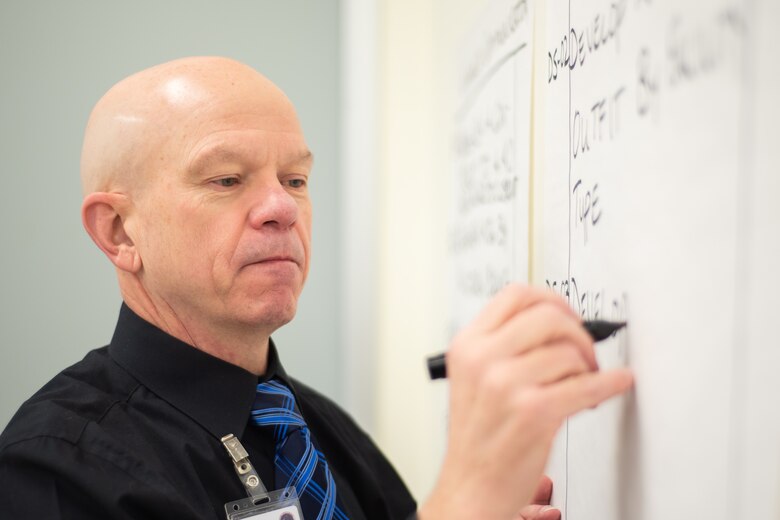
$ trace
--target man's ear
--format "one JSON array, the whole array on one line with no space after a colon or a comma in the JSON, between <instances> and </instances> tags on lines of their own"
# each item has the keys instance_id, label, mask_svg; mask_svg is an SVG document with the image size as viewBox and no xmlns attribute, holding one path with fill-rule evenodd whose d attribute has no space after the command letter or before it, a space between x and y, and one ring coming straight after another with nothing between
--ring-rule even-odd
<instances>
[{"instance_id":1,"label":"man's ear","mask_svg":"<svg viewBox=\"0 0 780 520\"><path fill-rule=\"evenodd\" d=\"M95 192L86 196L83 202L81 211L83 225L94 242L117 268L133 274L138 273L142 266L141 257L135 245L125 229L125 224L124 220L131 203L126 195L117 193Z\"/></svg>"}]
</instances>

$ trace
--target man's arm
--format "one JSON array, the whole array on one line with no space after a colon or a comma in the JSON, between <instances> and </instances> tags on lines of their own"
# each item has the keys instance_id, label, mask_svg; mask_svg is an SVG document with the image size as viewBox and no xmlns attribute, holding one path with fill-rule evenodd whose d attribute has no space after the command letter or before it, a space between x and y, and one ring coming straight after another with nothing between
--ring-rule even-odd
<instances>
[{"instance_id":1,"label":"man's arm","mask_svg":"<svg viewBox=\"0 0 780 520\"><path fill-rule=\"evenodd\" d=\"M0 451L0 510L3 518L19 520L71 520L110 519L114 520L193 519L213 518L213 512L205 511L196 514L167 484L156 479L140 478L106 458L81 449L76 445L55 437L38 437L14 443ZM139 465L138 470L143 473L143 467Z\"/></svg>"},{"instance_id":2,"label":"man's arm","mask_svg":"<svg viewBox=\"0 0 780 520\"><path fill-rule=\"evenodd\" d=\"M477 318L455 338L447 355L447 371L450 384L450 419L448 445L440 475L432 494L419 511L420 520L457 519L508 520L517 518L521 510L530 503L541 477L555 434L565 418L625 391L632 385L632 374L626 369L599 372L591 339L565 301L546 290L510 285L495 296Z\"/></svg>"}]
</instances>

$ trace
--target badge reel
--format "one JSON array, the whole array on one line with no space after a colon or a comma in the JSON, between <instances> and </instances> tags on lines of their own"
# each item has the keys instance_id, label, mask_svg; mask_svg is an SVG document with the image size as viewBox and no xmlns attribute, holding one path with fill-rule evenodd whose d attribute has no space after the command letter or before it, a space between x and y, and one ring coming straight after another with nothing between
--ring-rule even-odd
<instances>
[{"instance_id":1,"label":"badge reel","mask_svg":"<svg viewBox=\"0 0 780 520\"><path fill-rule=\"evenodd\" d=\"M267 491L262 481L249 460L248 453L238 439L232 434L224 436L221 440L233 463L235 471L245 488L249 497L224 504L227 520L304 520L295 488Z\"/></svg>"}]
</instances>

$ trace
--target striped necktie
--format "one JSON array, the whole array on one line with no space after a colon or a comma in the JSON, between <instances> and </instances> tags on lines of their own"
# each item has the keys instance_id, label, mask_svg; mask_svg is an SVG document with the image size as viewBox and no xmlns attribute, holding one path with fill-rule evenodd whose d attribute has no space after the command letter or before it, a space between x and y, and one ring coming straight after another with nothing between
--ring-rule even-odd
<instances>
[{"instance_id":1,"label":"striped necktie","mask_svg":"<svg viewBox=\"0 0 780 520\"><path fill-rule=\"evenodd\" d=\"M275 443L275 483L277 489L295 488L306 520L349 520L337 503L336 485L323 454L315 446L310 432L301 415L292 393L288 387L275 379L257 385L257 391L252 413L253 422L260 427L272 429Z\"/></svg>"}]
</instances>

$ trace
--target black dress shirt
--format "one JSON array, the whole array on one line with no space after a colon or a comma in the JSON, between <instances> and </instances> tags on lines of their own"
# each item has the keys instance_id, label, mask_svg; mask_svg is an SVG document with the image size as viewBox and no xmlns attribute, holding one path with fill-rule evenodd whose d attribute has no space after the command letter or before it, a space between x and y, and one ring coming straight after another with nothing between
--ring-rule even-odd
<instances>
[{"instance_id":1,"label":"black dress shirt","mask_svg":"<svg viewBox=\"0 0 780 520\"><path fill-rule=\"evenodd\" d=\"M84 359L56 376L20 408L0 438L0 518L17 520L96 519L135 519L152 520L225 519L224 504L247 496L219 439L230 432L241 440L265 485L273 489L274 445L272 437L249 422L258 377L182 342L145 321L123 304L111 345L90 352ZM286 374L271 343L265 380L275 377L291 386L299 407L334 476L340 501L351 520L402 519L414 514L416 504L399 476L365 433L335 403Z\"/></svg>"}]
</instances>

